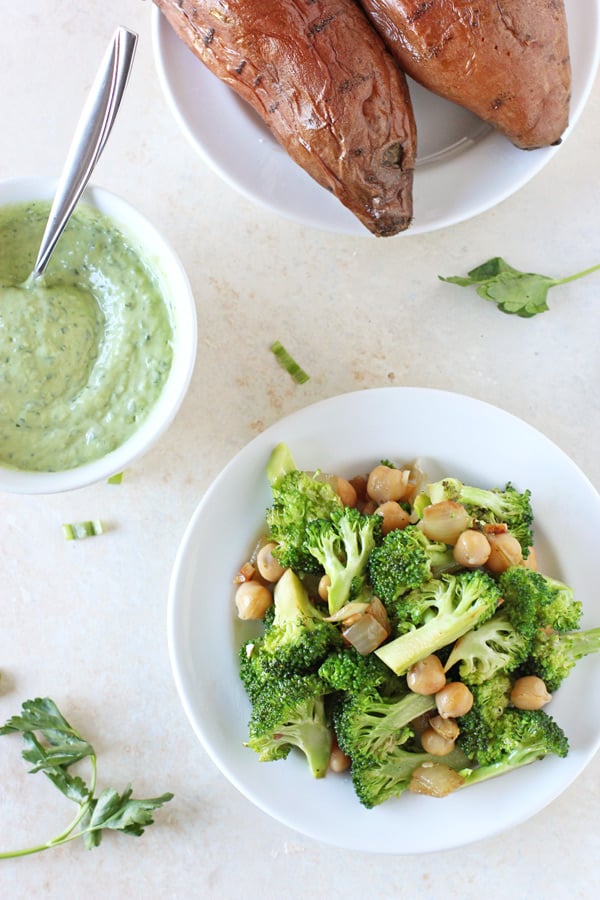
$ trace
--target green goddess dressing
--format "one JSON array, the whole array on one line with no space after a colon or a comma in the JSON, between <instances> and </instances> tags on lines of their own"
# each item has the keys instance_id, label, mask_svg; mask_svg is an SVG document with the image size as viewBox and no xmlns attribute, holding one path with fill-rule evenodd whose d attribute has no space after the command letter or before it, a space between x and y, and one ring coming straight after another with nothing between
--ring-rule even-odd
<instances>
[{"instance_id":1,"label":"green goddess dressing","mask_svg":"<svg viewBox=\"0 0 600 900\"><path fill-rule=\"evenodd\" d=\"M36 283L22 287L33 267L51 204L37 201L0 208L0 465L31 471L61 471L98 459L122 444L139 427L159 397L171 367L173 329L171 314L152 269L110 218L83 204L76 209L59 241L44 275Z\"/></svg>"}]
</instances>

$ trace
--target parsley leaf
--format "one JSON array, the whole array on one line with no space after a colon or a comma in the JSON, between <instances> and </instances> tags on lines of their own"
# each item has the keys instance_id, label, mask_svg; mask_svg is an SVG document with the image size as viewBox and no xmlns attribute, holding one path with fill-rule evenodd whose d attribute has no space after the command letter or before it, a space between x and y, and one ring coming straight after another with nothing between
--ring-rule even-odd
<instances>
[{"instance_id":1,"label":"parsley leaf","mask_svg":"<svg viewBox=\"0 0 600 900\"><path fill-rule=\"evenodd\" d=\"M547 297L549 288L578 279L600 269L600 264L565 278L554 278L533 273L523 272L511 266L501 257L494 257L473 269L464 276L439 277L442 281L464 286L475 286L478 294L485 299L495 303L502 312L528 318L548 310Z\"/></svg>"},{"instance_id":2,"label":"parsley leaf","mask_svg":"<svg viewBox=\"0 0 600 900\"><path fill-rule=\"evenodd\" d=\"M117 791L111 788L104 790L98 799L90 816L89 829L100 829L107 828L138 836L143 834L144 828L153 823L152 812L164 802L165 795L160 797L140 800L131 797L132 790L129 784L123 794L119 795Z\"/></svg>"},{"instance_id":3,"label":"parsley leaf","mask_svg":"<svg viewBox=\"0 0 600 900\"><path fill-rule=\"evenodd\" d=\"M104 789L96 798L96 755L93 747L68 722L50 698L38 698L23 702L21 715L13 716L0 729L0 735L21 733L24 743L23 758L32 765L30 773L43 772L56 787L79 807L76 817L60 835L44 843L21 850L0 853L0 859L27 855L51 848L81 837L88 849L99 846L104 828L138 836L143 834L145 827L153 823L152 813L174 797L170 792L151 799L134 799L130 784L121 795L113 788ZM78 775L68 772L69 767L86 759L91 764L91 777L89 785Z\"/></svg>"}]
</instances>

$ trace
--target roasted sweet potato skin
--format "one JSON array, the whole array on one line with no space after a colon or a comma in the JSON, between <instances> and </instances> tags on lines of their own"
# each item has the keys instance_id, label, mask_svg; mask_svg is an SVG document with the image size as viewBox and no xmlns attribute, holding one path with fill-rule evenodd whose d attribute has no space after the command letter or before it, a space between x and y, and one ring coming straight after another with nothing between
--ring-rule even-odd
<instances>
[{"instance_id":1,"label":"roasted sweet potato skin","mask_svg":"<svg viewBox=\"0 0 600 900\"><path fill-rule=\"evenodd\" d=\"M411 222L413 171L416 153L416 128L405 76L355 0L153 0L179 36L215 75L230 86L255 109L293 160L340 200L374 235L389 236L405 230Z\"/></svg>"},{"instance_id":2,"label":"roasted sweet potato skin","mask_svg":"<svg viewBox=\"0 0 600 900\"><path fill-rule=\"evenodd\" d=\"M504 133L518 148L533 149L558 143L568 124L571 74L566 14L563 0L479 0L475 3L462 0L360 0L361 4L407 74L432 91L467 108Z\"/></svg>"}]
</instances>

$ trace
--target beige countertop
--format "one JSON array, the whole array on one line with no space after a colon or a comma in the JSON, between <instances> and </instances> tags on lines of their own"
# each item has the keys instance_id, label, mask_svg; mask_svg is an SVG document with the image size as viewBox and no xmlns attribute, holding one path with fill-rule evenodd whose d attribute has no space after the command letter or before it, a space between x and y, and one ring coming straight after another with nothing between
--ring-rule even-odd
<instances>
[{"instance_id":1,"label":"beige countertop","mask_svg":"<svg viewBox=\"0 0 600 900\"><path fill-rule=\"evenodd\" d=\"M176 247L190 277L197 304L199 353L190 391L170 431L129 472L120 487L102 484L68 494L42 497L1 496L0 539L0 721L19 711L23 699L48 694L96 746L100 782L122 787L130 780L141 797L171 790L176 796L141 839L108 834L100 848L87 852L78 842L19 860L0 861L0 894L4 897L290 898L316 897L587 898L599 896L599 758L557 800L526 823L501 836L458 850L413 857L360 854L321 845L268 818L233 788L204 753L184 715L171 675L166 638L166 601L171 567L188 520L212 479L240 448L272 422L312 402L351 390L389 385L420 385L466 393L515 413L546 434L600 487L599 275L558 288L549 295L550 312L529 320L504 315L472 293L440 283L436 274L459 274L497 254L519 268L560 276L600 262L598 150L600 143L600 94L598 82L573 133L547 167L518 193L472 220L429 234L383 239L340 236L301 226L247 200L212 173L180 131L161 91L152 52L150 2L113 0L90 4L53 0L30 0L1 5L0 176L57 174L95 68L116 25L127 25L141 35L136 62L119 119L93 181L136 205ZM0 744L0 851L40 841L61 830L70 817L69 804L41 777L28 776L16 739L1 739ZM286 338L312 379L300 388L282 375L268 350L271 341ZM101 540L64 542L59 524L90 517L90 510L110 526Z\"/></svg>"}]
</instances>

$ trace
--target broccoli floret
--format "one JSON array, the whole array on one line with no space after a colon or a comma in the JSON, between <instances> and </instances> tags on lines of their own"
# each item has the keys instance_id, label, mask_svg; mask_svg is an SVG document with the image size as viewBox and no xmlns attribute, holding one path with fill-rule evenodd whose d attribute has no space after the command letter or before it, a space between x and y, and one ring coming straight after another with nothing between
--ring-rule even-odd
<instances>
[{"instance_id":1,"label":"broccoli floret","mask_svg":"<svg viewBox=\"0 0 600 900\"><path fill-rule=\"evenodd\" d=\"M459 744L470 760L477 760L481 748L485 748L490 728L494 727L497 719L502 716L510 704L510 695L513 684L512 678L507 673L498 673L480 684L469 686L473 696L473 705L470 711L459 719L460 731Z\"/></svg>"},{"instance_id":2,"label":"broccoli floret","mask_svg":"<svg viewBox=\"0 0 600 900\"><path fill-rule=\"evenodd\" d=\"M439 758L415 748L412 721L435 708L435 697L416 694L407 690L404 683L404 693L398 696L384 698L374 692L343 696L336 701L333 713L334 726L339 746L351 760L351 777L357 797L365 807L371 808L393 797L397 797L408 788L413 771L423 763L438 762ZM469 762L462 752L457 749L443 759L450 766L456 768L465 766Z\"/></svg>"},{"instance_id":3,"label":"broccoli floret","mask_svg":"<svg viewBox=\"0 0 600 900\"><path fill-rule=\"evenodd\" d=\"M559 633L554 631L539 630L533 643L532 650L526 665L527 674L534 674L543 679L548 691L555 691L569 674L579 660L588 655L600 651L600 628Z\"/></svg>"},{"instance_id":4,"label":"broccoli floret","mask_svg":"<svg viewBox=\"0 0 600 900\"><path fill-rule=\"evenodd\" d=\"M329 654L319 668L318 673L334 690L356 694L378 690L382 693L396 693L403 687L403 682L380 660L372 653L362 656L354 647L350 646Z\"/></svg>"},{"instance_id":5,"label":"broccoli floret","mask_svg":"<svg viewBox=\"0 0 600 900\"><path fill-rule=\"evenodd\" d=\"M249 736L245 745L255 751L261 761L272 761L286 758L294 746L304 753L314 778L324 777L328 768L333 736L326 712L325 697L330 688L315 674L302 675L294 674L267 681L263 684L262 689L254 699L248 730Z\"/></svg>"},{"instance_id":6,"label":"broccoli floret","mask_svg":"<svg viewBox=\"0 0 600 900\"><path fill-rule=\"evenodd\" d=\"M529 638L515 629L505 611L502 609L482 624L471 630L457 640L445 664L446 672L457 664L460 679L468 685L478 684L487 680L499 672L511 672L524 662L528 655L531 643Z\"/></svg>"},{"instance_id":7,"label":"broccoli floret","mask_svg":"<svg viewBox=\"0 0 600 900\"><path fill-rule=\"evenodd\" d=\"M459 719L460 732L458 744L469 758L481 766L485 766L499 762L514 751L521 751L522 745L532 748L539 737L547 743L548 751L564 756L568 748L565 736L559 727L544 710L522 710L511 707L510 695L513 681L507 673L499 673L487 681L472 687L473 705L470 711Z\"/></svg>"},{"instance_id":8,"label":"broccoli floret","mask_svg":"<svg viewBox=\"0 0 600 900\"><path fill-rule=\"evenodd\" d=\"M334 727L339 747L355 764L364 756L381 758L392 752L398 745L406 743L414 734L411 724L414 719L435 708L435 697L422 695L407 691L405 686L403 694L395 697L383 697L372 691L358 694L344 694L335 704L333 714Z\"/></svg>"},{"instance_id":9,"label":"broccoli floret","mask_svg":"<svg viewBox=\"0 0 600 900\"><path fill-rule=\"evenodd\" d=\"M329 482L307 472L296 469L287 444L278 444L273 450L267 468L267 472L273 496L273 505L266 510L269 538L278 544L273 553L284 567L290 567L299 572L320 573L322 569L316 559L304 547L306 528L309 521L319 518L328 519L333 510L342 508L341 500Z\"/></svg>"},{"instance_id":10,"label":"broccoli floret","mask_svg":"<svg viewBox=\"0 0 600 900\"><path fill-rule=\"evenodd\" d=\"M261 652L262 640L262 636L248 640L241 645L239 652L239 672L241 680L251 701L259 696L268 674L262 664Z\"/></svg>"},{"instance_id":11,"label":"broccoli floret","mask_svg":"<svg viewBox=\"0 0 600 900\"><path fill-rule=\"evenodd\" d=\"M464 778L464 786L492 778L553 754L564 758L569 751L568 739L558 724L543 710L524 710L508 708L504 713L486 725L479 721L473 731L474 718L469 719L473 711L460 719L461 733L458 740L461 748L479 765L460 771Z\"/></svg>"},{"instance_id":12,"label":"broccoli floret","mask_svg":"<svg viewBox=\"0 0 600 900\"><path fill-rule=\"evenodd\" d=\"M473 708L478 711L485 722L492 722L504 713L510 704L510 696L513 685L513 677L506 673L497 673L486 681L471 687L471 691L474 699ZM463 716L461 723L465 720Z\"/></svg>"},{"instance_id":13,"label":"broccoli floret","mask_svg":"<svg viewBox=\"0 0 600 900\"><path fill-rule=\"evenodd\" d=\"M534 616L534 628L549 628L560 632L578 629L582 613L582 603L575 600L573 590L558 580L521 566L512 566L500 575L498 581L499 587L507 607L520 609L525 617Z\"/></svg>"},{"instance_id":14,"label":"broccoli floret","mask_svg":"<svg viewBox=\"0 0 600 900\"><path fill-rule=\"evenodd\" d=\"M511 575L503 573L499 580L499 587L502 597L502 603L501 610L515 630L521 634L531 643L537 630L539 620L537 598L535 592L525 589L515 589L519 583L525 585L528 581L528 576L520 576L520 573L530 571L522 567L513 567L517 573L515 579L515 587L504 592L503 587L509 587L511 580Z\"/></svg>"},{"instance_id":15,"label":"broccoli floret","mask_svg":"<svg viewBox=\"0 0 600 900\"><path fill-rule=\"evenodd\" d=\"M542 627L551 628L559 632L574 630L579 628L583 611L582 603L574 598L574 589L558 580L545 575L544 580L550 591L551 595L538 609L538 624Z\"/></svg>"},{"instance_id":16,"label":"broccoli floret","mask_svg":"<svg viewBox=\"0 0 600 900\"><path fill-rule=\"evenodd\" d=\"M454 574L444 574L438 579L432 579L403 597L401 603L404 619L414 627L373 651L397 674L402 675L415 663L441 648L451 644L467 632L493 615L499 603L500 595L495 581L483 571L478 569Z\"/></svg>"},{"instance_id":17,"label":"broccoli floret","mask_svg":"<svg viewBox=\"0 0 600 900\"><path fill-rule=\"evenodd\" d=\"M489 490L466 485L456 478L446 478L428 485L427 493L432 503L448 500L452 500L463 505L471 516L480 521L490 523L504 523L521 545L524 557L528 555L529 549L533 543L533 513L531 503L531 494L529 490L519 493L509 482L503 490L496 488Z\"/></svg>"},{"instance_id":18,"label":"broccoli floret","mask_svg":"<svg viewBox=\"0 0 600 900\"><path fill-rule=\"evenodd\" d=\"M340 631L333 623L324 621L323 615L312 603L306 589L297 575L291 569L287 569L276 584L274 591L273 614L266 626L263 640L256 645L262 666L268 670L276 672L282 670L304 672L316 668L325 658L329 652L341 645L342 639Z\"/></svg>"},{"instance_id":19,"label":"broccoli floret","mask_svg":"<svg viewBox=\"0 0 600 900\"><path fill-rule=\"evenodd\" d=\"M390 531L383 539L380 545L372 551L369 561L369 575L374 592L390 610L398 597L410 590L418 587L441 571L456 567L451 548L441 542L430 541L416 525L409 525L405 528Z\"/></svg>"},{"instance_id":20,"label":"broccoli floret","mask_svg":"<svg viewBox=\"0 0 600 900\"><path fill-rule=\"evenodd\" d=\"M502 604L493 617L466 634L458 640L446 662L446 671L458 663L460 678L470 685L480 683L492 677L498 672L511 672L518 668L527 658L538 627L538 617L537 606L533 592L528 590L512 590L502 595ZM518 572L527 571L521 567ZM499 589L502 593L502 579Z\"/></svg>"},{"instance_id":21,"label":"broccoli floret","mask_svg":"<svg viewBox=\"0 0 600 900\"><path fill-rule=\"evenodd\" d=\"M305 548L314 557L323 568L330 581L328 592L328 605L330 614L337 612L354 594L359 593L366 579L369 556L380 539L382 519L380 515L363 515L357 508L346 507L331 511L329 519L322 518L309 522L307 526Z\"/></svg>"},{"instance_id":22,"label":"broccoli floret","mask_svg":"<svg viewBox=\"0 0 600 900\"><path fill-rule=\"evenodd\" d=\"M315 671L328 655L343 646L341 632L334 624L324 621L322 613L313 605L303 584L294 572L288 568L274 588L274 602L265 613L263 635L246 640L239 650L240 677L252 701L259 694L268 679L276 679L281 675Z\"/></svg>"},{"instance_id":23,"label":"broccoli floret","mask_svg":"<svg viewBox=\"0 0 600 900\"><path fill-rule=\"evenodd\" d=\"M363 806L370 809L388 800L399 796L408 789L413 772L422 764L438 764L441 757L422 752L409 750L401 745L384 757L363 756L352 765L351 776L356 795ZM455 750L443 758L444 763L450 767L459 770L469 763L461 751Z\"/></svg>"},{"instance_id":24,"label":"broccoli floret","mask_svg":"<svg viewBox=\"0 0 600 900\"><path fill-rule=\"evenodd\" d=\"M263 626L263 630L268 629L272 624L274 619L275 613L275 608L273 602L270 606L268 606L263 616L262 622Z\"/></svg>"}]
</instances>

